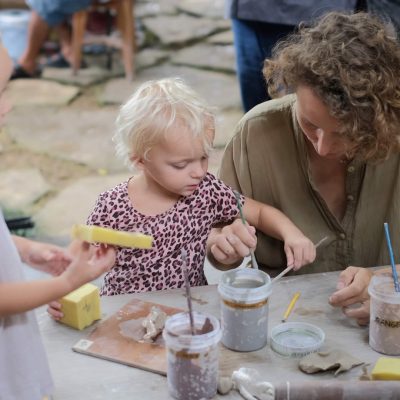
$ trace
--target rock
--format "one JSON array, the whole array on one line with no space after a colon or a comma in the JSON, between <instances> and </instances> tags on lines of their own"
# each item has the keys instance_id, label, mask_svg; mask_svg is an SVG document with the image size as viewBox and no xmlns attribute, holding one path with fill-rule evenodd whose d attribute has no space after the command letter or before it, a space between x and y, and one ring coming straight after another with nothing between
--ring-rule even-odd
<instances>
[{"instance_id":1,"label":"rock","mask_svg":"<svg viewBox=\"0 0 400 400\"><path fill-rule=\"evenodd\" d=\"M85 223L89 214L93 209L97 198L100 193L113 187L129 178L132 174L119 174L121 175L98 176L87 177L77 181L62 191L55 197L47 202L45 207L35 214L33 218L36 224L37 232L41 238L51 237L62 240L62 238L69 237L72 226L76 223Z\"/></svg>"},{"instance_id":2,"label":"rock","mask_svg":"<svg viewBox=\"0 0 400 400\"><path fill-rule=\"evenodd\" d=\"M171 59L171 63L175 65L184 65L204 69L230 73L235 74L235 54L233 46L223 46L208 44L199 44L184 49L174 53L173 57Z\"/></svg>"},{"instance_id":3,"label":"rock","mask_svg":"<svg viewBox=\"0 0 400 400\"><path fill-rule=\"evenodd\" d=\"M0 202L1 208L16 214L20 213L25 214L29 213L33 207L34 203L50 191L50 187L43 177L39 170L35 169L10 169L5 171L0 172Z\"/></svg>"},{"instance_id":4,"label":"rock","mask_svg":"<svg viewBox=\"0 0 400 400\"><path fill-rule=\"evenodd\" d=\"M100 102L120 104L128 99L135 89L142 83L148 80L170 77L180 77L203 97L211 105L217 107L217 109L241 109L241 103L239 89L236 77L217 72L200 70L181 66L172 66L168 64L163 65L143 70L138 73L133 83L128 83L122 79L115 79L106 83L103 93L100 94Z\"/></svg>"},{"instance_id":5,"label":"rock","mask_svg":"<svg viewBox=\"0 0 400 400\"><path fill-rule=\"evenodd\" d=\"M23 147L39 153L47 153L62 159L84 164L96 169L105 169L112 172L126 170L122 162L116 157L112 137L114 130L114 123L118 110L109 108L102 110L82 110L73 108L67 109L44 109L39 112L34 108L16 110L9 116L7 124L9 135Z\"/></svg>"},{"instance_id":6,"label":"rock","mask_svg":"<svg viewBox=\"0 0 400 400\"><path fill-rule=\"evenodd\" d=\"M180 14L176 16L161 16L157 18L144 18L142 21L147 30L148 30L158 37L161 43L166 46L170 46L174 44L178 44L182 45L192 41L201 39L211 34L222 30L226 30L230 29L230 25L229 21L198 18L193 17Z\"/></svg>"},{"instance_id":7,"label":"rock","mask_svg":"<svg viewBox=\"0 0 400 400\"><path fill-rule=\"evenodd\" d=\"M40 106L59 106L66 105L72 101L81 91L78 87L62 85L56 82L51 82L40 79L18 79L9 82L7 89L7 97L14 107L21 106L27 106L31 105Z\"/></svg>"}]
</instances>

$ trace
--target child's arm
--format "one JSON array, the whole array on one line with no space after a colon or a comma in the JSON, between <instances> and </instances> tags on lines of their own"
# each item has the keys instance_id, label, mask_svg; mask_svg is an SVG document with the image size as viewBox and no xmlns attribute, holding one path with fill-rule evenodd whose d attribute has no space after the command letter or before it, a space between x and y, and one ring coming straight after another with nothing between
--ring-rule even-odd
<instances>
[{"instance_id":1,"label":"child's arm","mask_svg":"<svg viewBox=\"0 0 400 400\"><path fill-rule=\"evenodd\" d=\"M313 262L316 256L316 252L315 247L311 240L306 237L282 212L275 208L246 197L243 209L244 215L249 224L253 225L259 230L270 236L284 241L284 250L286 254L288 266L293 265L294 270L299 270L302 266Z\"/></svg>"},{"instance_id":2,"label":"child's arm","mask_svg":"<svg viewBox=\"0 0 400 400\"><path fill-rule=\"evenodd\" d=\"M115 249L103 246L96 248L85 242L75 241L73 244L71 254L72 260L67 268L60 276L44 280L21 282L0 283L0 316L10 315L26 311L37 307L59 298L86 283L96 278L111 268L115 262Z\"/></svg>"},{"instance_id":3,"label":"child's arm","mask_svg":"<svg viewBox=\"0 0 400 400\"><path fill-rule=\"evenodd\" d=\"M16 246L22 261L34 268L50 274L54 276L60 275L67 267L71 261L71 257L68 255L66 250L58 246L47 243L39 242L27 239L19 236L11 235L12 238Z\"/></svg>"}]
</instances>

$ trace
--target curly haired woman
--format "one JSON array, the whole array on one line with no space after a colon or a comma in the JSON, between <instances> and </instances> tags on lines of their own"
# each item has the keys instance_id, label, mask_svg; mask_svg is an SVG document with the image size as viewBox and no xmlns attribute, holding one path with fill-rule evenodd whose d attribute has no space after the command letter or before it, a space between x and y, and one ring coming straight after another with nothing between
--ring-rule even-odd
<instances>
[{"instance_id":1,"label":"curly haired woman","mask_svg":"<svg viewBox=\"0 0 400 400\"><path fill-rule=\"evenodd\" d=\"M366 267L389 264L382 223L389 221L393 234L394 249L400 246L400 47L393 28L376 17L363 13L351 14L329 13L308 27L299 27L299 31L276 46L272 59L266 60L263 71L273 100L260 104L247 113L237 126L236 132L225 150L220 171L221 179L247 196L280 209L309 237L318 242L321 238L328 237L320 247L315 261L300 273L322 272L346 269L349 265L361 267L347 269L342 275L337 291L331 298L331 304L341 306L365 299L365 285L369 283L370 272ZM256 242L253 229L235 222L219 230L214 230L209 240L210 253L219 263L230 265L246 255ZM257 259L267 272L276 275L285 264L282 243L258 233ZM368 310L364 307L345 311L349 315L364 323Z\"/></svg>"}]
</instances>

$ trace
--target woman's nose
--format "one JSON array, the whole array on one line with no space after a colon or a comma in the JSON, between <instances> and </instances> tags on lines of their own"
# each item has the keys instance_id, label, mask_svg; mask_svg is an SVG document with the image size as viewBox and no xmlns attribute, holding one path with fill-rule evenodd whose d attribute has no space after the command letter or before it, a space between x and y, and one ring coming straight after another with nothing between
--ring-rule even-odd
<instances>
[{"instance_id":1,"label":"woman's nose","mask_svg":"<svg viewBox=\"0 0 400 400\"><path fill-rule=\"evenodd\" d=\"M319 155L323 156L329 154L331 149L332 144L330 138L326 135L324 131L318 128L317 133L317 151Z\"/></svg>"}]
</instances>

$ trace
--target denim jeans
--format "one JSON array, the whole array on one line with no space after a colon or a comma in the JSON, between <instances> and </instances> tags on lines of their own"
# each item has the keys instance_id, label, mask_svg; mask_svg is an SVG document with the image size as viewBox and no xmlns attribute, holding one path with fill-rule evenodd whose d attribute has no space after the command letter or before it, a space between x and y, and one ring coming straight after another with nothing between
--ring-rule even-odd
<instances>
[{"instance_id":1,"label":"denim jeans","mask_svg":"<svg viewBox=\"0 0 400 400\"><path fill-rule=\"evenodd\" d=\"M265 58L270 58L272 49L278 40L293 32L294 26L290 25L274 24L255 21L249 21L232 19L232 27L234 35L234 39L236 55L237 71L239 81L242 103L245 113L256 105L269 99L266 85L262 73L263 63Z\"/></svg>"},{"instance_id":2,"label":"denim jeans","mask_svg":"<svg viewBox=\"0 0 400 400\"><path fill-rule=\"evenodd\" d=\"M81 10L86 9L90 4L92 0L26 0L26 1L30 8L36 12L49 26L55 26L61 23L70 17L74 13Z\"/></svg>"}]
</instances>

